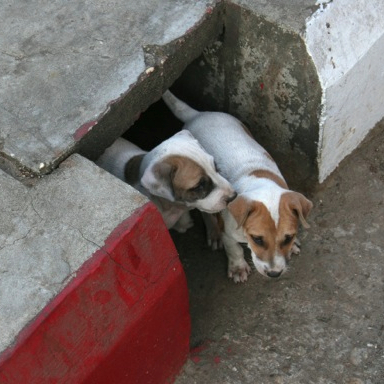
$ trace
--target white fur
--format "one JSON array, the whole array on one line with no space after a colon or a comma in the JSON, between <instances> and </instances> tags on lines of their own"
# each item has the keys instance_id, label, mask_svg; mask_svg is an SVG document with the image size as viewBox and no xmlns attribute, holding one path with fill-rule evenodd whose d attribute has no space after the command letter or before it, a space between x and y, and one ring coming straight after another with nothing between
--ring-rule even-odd
<instances>
[{"instance_id":1,"label":"white fur","mask_svg":"<svg viewBox=\"0 0 384 384\"><path fill-rule=\"evenodd\" d=\"M197 112L168 91L163 95L163 99L177 117L185 123L183 129L189 130L203 146L206 151L214 156L219 172L232 184L239 196L245 196L248 200L262 202L268 210L277 228L279 220L279 208L281 196L287 190L280 187L270 179L250 176L256 170L267 170L284 180L276 164L261 146L248 134L239 120L228 114L217 112ZM221 213L225 223L225 227L222 239L228 258L228 276L236 282L242 282L247 280L250 269L244 258L243 251L239 243L247 243L247 238L229 211L225 210ZM286 260L277 249L271 263L267 263L259 259L248 244L252 254L252 259L258 271L264 275L271 272L282 273L287 269Z\"/></svg>"},{"instance_id":2,"label":"white fur","mask_svg":"<svg viewBox=\"0 0 384 384\"><path fill-rule=\"evenodd\" d=\"M141 163L137 183L133 186L151 199L158 207L168 228L174 227L178 231L183 232L192 226L190 216L185 212L194 208L211 213L218 212L226 208L227 202L234 194L234 190L226 179L216 172L213 157L207 153L189 131L183 130L166 140L149 152L144 151L135 145L122 138L117 139L95 163L122 180L126 181L124 174L126 164L129 160L138 155L145 155ZM203 199L192 202L175 202L171 190L158 178L154 168L166 158L172 155L179 155L193 160L203 168L212 181L215 187L211 193Z\"/></svg>"},{"instance_id":3,"label":"white fur","mask_svg":"<svg viewBox=\"0 0 384 384\"><path fill-rule=\"evenodd\" d=\"M130 159L138 155L146 154L146 152L138 147L134 144L122 138L118 138L111 146L106 149L104 153L100 156L96 162L96 164L107 171L120 179L120 180L125 181L125 177L124 173L125 165Z\"/></svg>"}]
</instances>

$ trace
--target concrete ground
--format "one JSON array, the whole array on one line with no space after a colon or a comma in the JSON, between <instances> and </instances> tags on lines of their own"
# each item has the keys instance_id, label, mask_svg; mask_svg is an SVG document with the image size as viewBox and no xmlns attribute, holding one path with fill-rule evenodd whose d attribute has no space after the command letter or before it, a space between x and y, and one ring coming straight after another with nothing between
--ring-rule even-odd
<instances>
[{"instance_id":1,"label":"concrete ground","mask_svg":"<svg viewBox=\"0 0 384 384\"><path fill-rule=\"evenodd\" d=\"M226 278L226 258L223 251L211 252L205 244L203 226L197 225L184 235L172 234L188 277L192 323L191 355L175 384L307 384L311 383L358 384L380 384L384 382L384 238L382 229L384 225L384 124L380 123L358 149L346 159L331 177L312 194L314 208L310 216L311 229L301 233L302 253L292 261L290 271L277 280L266 279L254 270L247 283L236 285Z\"/></svg>"}]
</instances>

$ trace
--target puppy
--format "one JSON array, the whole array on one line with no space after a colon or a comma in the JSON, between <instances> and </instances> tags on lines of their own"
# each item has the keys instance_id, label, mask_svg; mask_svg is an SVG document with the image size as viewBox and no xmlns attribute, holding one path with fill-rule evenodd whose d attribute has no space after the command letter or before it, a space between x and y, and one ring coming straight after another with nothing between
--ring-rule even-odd
<instances>
[{"instance_id":1,"label":"puppy","mask_svg":"<svg viewBox=\"0 0 384 384\"><path fill-rule=\"evenodd\" d=\"M221 214L224 224L222 240L228 259L228 276L236 282L245 282L251 270L244 258L243 249L239 243L246 243L251 252L253 262L258 272L269 277L277 277L286 271L292 253L299 253L299 243L296 238L299 220L304 227L309 227L306 220L313 204L301 194L290 190L272 157L256 142L243 124L231 115L217 112L197 112L168 91L162 97L175 116L185 123L184 129L189 130L205 149L209 153L213 156L220 172L232 185L238 194L237 198Z\"/></svg>"},{"instance_id":2,"label":"puppy","mask_svg":"<svg viewBox=\"0 0 384 384\"><path fill-rule=\"evenodd\" d=\"M193 223L188 211L195 208L208 213L214 213L225 209L228 203L236 197L236 193L227 180L216 171L213 157L207 153L189 131L183 130L162 143L149 152L144 151L132 143L122 138L117 139L97 160L96 164L137 189L155 203L162 215L167 228L173 228L180 232L184 232L193 225Z\"/></svg>"}]
</instances>

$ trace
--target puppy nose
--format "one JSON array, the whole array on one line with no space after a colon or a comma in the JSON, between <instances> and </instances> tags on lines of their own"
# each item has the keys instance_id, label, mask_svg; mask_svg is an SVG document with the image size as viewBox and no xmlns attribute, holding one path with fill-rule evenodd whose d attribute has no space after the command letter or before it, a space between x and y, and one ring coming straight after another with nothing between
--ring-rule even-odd
<instances>
[{"instance_id":1,"label":"puppy nose","mask_svg":"<svg viewBox=\"0 0 384 384\"><path fill-rule=\"evenodd\" d=\"M282 272L282 271L277 272L273 271L269 271L271 272L267 272L267 275L272 278L276 278L280 276Z\"/></svg>"},{"instance_id":2,"label":"puppy nose","mask_svg":"<svg viewBox=\"0 0 384 384\"><path fill-rule=\"evenodd\" d=\"M229 203L234 200L237 196L237 194L235 191L233 195L228 197L226 200L227 203Z\"/></svg>"}]
</instances>

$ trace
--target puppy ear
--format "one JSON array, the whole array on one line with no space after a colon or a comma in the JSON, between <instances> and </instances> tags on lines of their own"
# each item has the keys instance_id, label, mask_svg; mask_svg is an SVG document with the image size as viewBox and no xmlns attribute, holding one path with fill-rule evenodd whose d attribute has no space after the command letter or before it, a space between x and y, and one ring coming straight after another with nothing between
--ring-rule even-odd
<instances>
[{"instance_id":1,"label":"puppy ear","mask_svg":"<svg viewBox=\"0 0 384 384\"><path fill-rule=\"evenodd\" d=\"M313 203L301 194L297 192L293 192L292 194L292 198L290 202L290 207L297 216L299 217L300 221L304 228L308 228L311 226L307 223L306 219L310 212L313 206Z\"/></svg>"},{"instance_id":2,"label":"puppy ear","mask_svg":"<svg viewBox=\"0 0 384 384\"><path fill-rule=\"evenodd\" d=\"M173 202L175 199L173 194L172 179L174 171L172 165L165 162L158 162L148 167L145 171L141 179L141 185L145 188L153 195L161 197Z\"/></svg>"},{"instance_id":3,"label":"puppy ear","mask_svg":"<svg viewBox=\"0 0 384 384\"><path fill-rule=\"evenodd\" d=\"M245 197L241 195L239 195L231 202L227 205L227 208L237 222L238 226L237 228L240 228L245 222L253 210L253 208L250 201Z\"/></svg>"}]
</instances>

